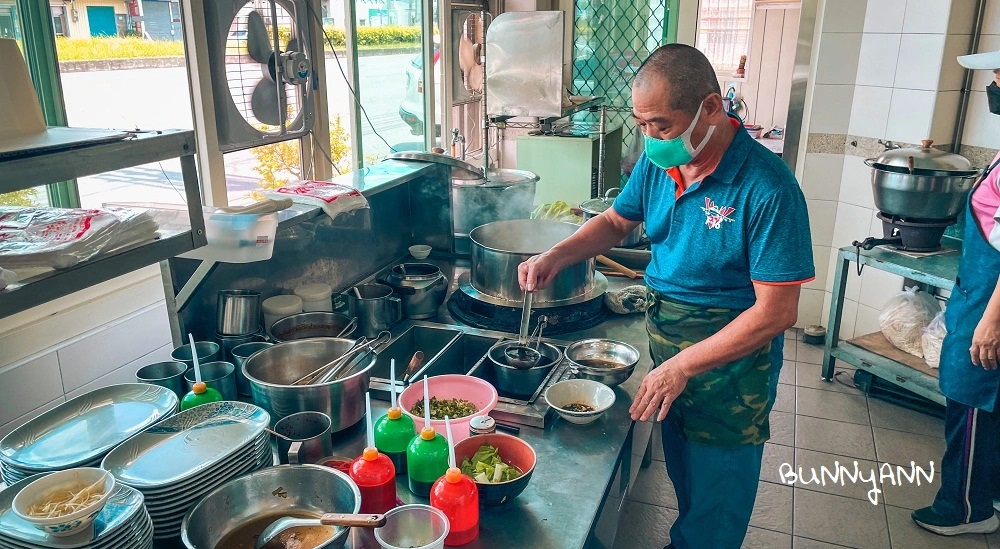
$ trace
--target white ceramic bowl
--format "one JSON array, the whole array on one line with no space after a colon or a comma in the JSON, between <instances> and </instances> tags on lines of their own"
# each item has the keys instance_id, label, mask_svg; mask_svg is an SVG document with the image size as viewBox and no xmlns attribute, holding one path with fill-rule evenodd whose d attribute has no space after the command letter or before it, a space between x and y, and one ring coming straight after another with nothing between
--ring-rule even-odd
<instances>
[{"instance_id":1,"label":"white ceramic bowl","mask_svg":"<svg viewBox=\"0 0 1000 549\"><path fill-rule=\"evenodd\" d=\"M413 258L417 259L423 259L427 258L430 254L432 247L429 245L414 245L407 248Z\"/></svg>"},{"instance_id":2,"label":"white ceramic bowl","mask_svg":"<svg viewBox=\"0 0 1000 549\"><path fill-rule=\"evenodd\" d=\"M571 379L558 382L546 389L544 396L546 401L561 417L574 424L585 425L595 421L615 403L616 397L615 393L610 387L599 382L583 379ZM595 408L592 412L575 412L566 410L564 406L575 403L586 404Z\"/></svg>"},{"instance_id":3,"label":"white ceramic bowl","mask_svg":"<svg viewBox=\"0 0 1000 549\"><path fill-rule=\"evenodd\" d=\"M114 491L115 477L105 470L94 468L75 468L54 473L33 482L21 490L13 499L12 508L17 516L49 535L58 537L71 536L87 528L101 511ZM29 517L27 513L29 507L45 498L51 492L64 489L82 489L100 480L105 477L103 485L104 495L95 502L70 514L49 518Z\"/></svg>"}]
</instances>

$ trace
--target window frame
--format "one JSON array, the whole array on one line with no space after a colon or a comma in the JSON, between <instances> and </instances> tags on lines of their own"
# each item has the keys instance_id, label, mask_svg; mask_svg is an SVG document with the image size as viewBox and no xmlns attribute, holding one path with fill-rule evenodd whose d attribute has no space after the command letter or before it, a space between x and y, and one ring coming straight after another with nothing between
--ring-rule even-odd
<instances>
[{"instance_id":1,"label":"window frame","mask_svg":"<svg viewBox=\"0 0 1000 549\"><path fill-rule=\"evenodd\" d=\"M753 29L755 14L757 7L757 0L741 0L749 3L749 16L747 19L747 36L744 51L747 58L749 61L753 38ZM702 10L705 5L713 0L699 0L697 9L695 33L694 38L694 45L704 52L706 50L699 46L699 37L701 36L702 22ZM735 67L731 68L720 68L712 58L706 53L718 77L732 80L735 72L738 66L738 59Z\"/></svg>"}]
</instances>

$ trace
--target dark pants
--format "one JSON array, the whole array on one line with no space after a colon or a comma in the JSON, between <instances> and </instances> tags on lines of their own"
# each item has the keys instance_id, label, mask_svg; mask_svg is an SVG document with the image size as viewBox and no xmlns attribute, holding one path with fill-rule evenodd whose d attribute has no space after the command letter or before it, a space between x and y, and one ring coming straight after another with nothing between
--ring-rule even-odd
<instances>
[{"instance_id":1,"label":"dark pants","mask_svg":"<svg viewBox=\"0 0 1000 549\"><path fill-rule=\"evenodd\" d=\"M994 515L993 499L1000 496L998 484L1000 480L1000 411L990 412L966 406L953 400L947 399L945 426L946 449L941 464L941 486L933 504L934 510L943 517L962 523L971 523L985 520Z\"/></svg>"}]
</instances>

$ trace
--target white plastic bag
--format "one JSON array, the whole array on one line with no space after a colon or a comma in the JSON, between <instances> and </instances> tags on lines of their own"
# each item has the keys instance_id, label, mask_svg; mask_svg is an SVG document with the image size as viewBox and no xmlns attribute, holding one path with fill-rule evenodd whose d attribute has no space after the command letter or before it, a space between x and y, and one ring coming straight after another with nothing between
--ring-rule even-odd
<instances>
[{"instance_id":1,"label":"white plastic bag","mask_svg":"<svg viewBox=\"0 0 1000 549\"><path fill-rule=\"evenodd\" d=\"M899 349L919 357L923 357L921 341L923 329L928 326L933 318L941 309L939 302L928 293L919 291L916 286L905 289L888 300L879 317L881 331L890 342Z\"/></svg>"},{"instance_id":2,"label":"white plastic bag","mask_svg":"<svg viewBox=\"0 0 1000 549\"><path fill-rule=\"evenodd\" d=\"M275 200L291 199L295 203L321 207L330 218L334 219L342 213L369 207L367 199L358 191L348 186L329 182L309 180L296 183L268 191L264 194L269 198Z\"/></svg>"},{"instance_id":3,"label":"white plastic bag","mask_svg":"<svg viewBox=\"0 0 1000 549\"><path fill-rule=\"evenodd\" d=\"M927 327L922 331L921 342L924 357L927 364L933 368L938 368L940 363L941 350L943 341L947 333L944 320L944 310L942 309L933 319Z\"/></svg>"}]
</instances>

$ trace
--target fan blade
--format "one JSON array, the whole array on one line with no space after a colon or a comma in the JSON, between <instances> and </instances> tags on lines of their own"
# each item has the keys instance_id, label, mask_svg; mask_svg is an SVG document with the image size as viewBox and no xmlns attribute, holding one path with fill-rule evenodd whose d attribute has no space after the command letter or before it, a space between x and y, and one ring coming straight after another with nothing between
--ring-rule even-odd
<instances>
[{"instance_id":1,"label":"fan blade","mask_svg":"<svg viewBox=\"0 0 1000 549\"><path fill-rule=\"evenodd\" d=\"M247 20L247 44L248 52L251 58L261 64L267 64L273 52L269 36L267 27L261 15L256 10L249 13Z\"/></svg>"},{"instance_id":2,"label":"fan blade","mask_svg":"<svg viewBox=\"0 0 1000 549\"><path fill-rule=\"evenodd\" d=\"M274 82L267 78L262 78L255 87L252 93L251 100L251 110L256 119L265 124L273 126L277 126L281 125L280 110L278 96L276 87Z\"/></svg>"}]
</instances>

